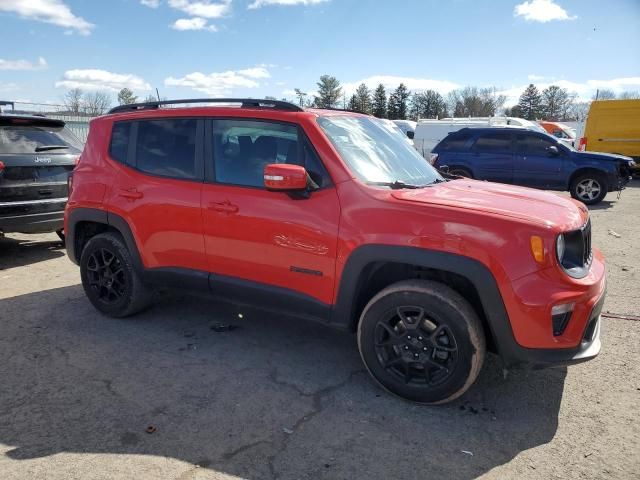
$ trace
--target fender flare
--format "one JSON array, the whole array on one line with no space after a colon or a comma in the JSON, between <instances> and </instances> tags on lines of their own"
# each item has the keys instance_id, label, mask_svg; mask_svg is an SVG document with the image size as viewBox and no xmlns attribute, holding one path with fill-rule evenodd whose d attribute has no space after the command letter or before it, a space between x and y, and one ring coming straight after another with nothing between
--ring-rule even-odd
<instances>
[{"instance_id":1,"label":"fender flare","mask_svg":"<svg viewBox=\"0 0 640 480\"><path fill-rule=\"evenodd\" d=\"M460 255L414 247L379 245L365 245L354 250L348 258L342 274L332 314L332 323L341 328L353 330L359 319L355 318L356 298L365 281L363 273L367 267L375 263L384 262L400 263L449 272L465 277L472 283L478 293L491 334L496 341L496 347L501 357L509 356L509 350L517 347L507 312L495 278L489 269L482 263L474 259Z\"/></svg>"},{"instance_id":2,"label":"fender flare","mask_svg":"<svg viewBox=\"0 0 640 480\"><path fill-rule=\"evenodd\" d=\"M72 209L68 214L66 226L67 230L66 235L67 239L66 246L68 256L75 264L79 264L81 252L78 251L78 239L76 235L76 228L78 223L83 222L90 222L102 224L108 226L117 231L121 234L133 259L134 266L139 272L143 272L143 264L140 257L139 250L131 229L129 225L124 218L118 215L104 210L80 207Z\"/></svg>"}]
</instances>

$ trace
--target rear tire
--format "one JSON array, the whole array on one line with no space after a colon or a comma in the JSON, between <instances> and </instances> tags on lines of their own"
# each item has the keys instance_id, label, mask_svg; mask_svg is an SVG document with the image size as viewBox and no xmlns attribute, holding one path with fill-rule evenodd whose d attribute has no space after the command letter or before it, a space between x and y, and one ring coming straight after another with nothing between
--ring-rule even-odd
<instances>
[{"instance_id":1,"label":"rear tire","mask_svg":"<svg viewBox=\"0 0 640 480\"><path fill-rule=\"evenodd\" d=\"M426 404L439 404L451 401L462 395L475 381L482 367L486 350L486 342L481 321L469 303L459 294L447 286L438 282L422 280L410 280L396 283L386 288L373 297L366 306L360 318L357 335L360 354L369 372L382 387L394 394L411 401Z\"/></svg>"},{"instance_id":2,"label":"rear tire","mask_svg":"<svg viewBox=\"0 0 640 480\"><path fill-rule=\"evenodd\" d=\"M582 202L587 205L595 205L604 199L608 191L608 186L604 175L596 173L586 173L578 176L571 182L570 189L570 193L573 198Z\"/></svg>"},{"instance_id":3,"label":"rear tire","mask_svg":"<svg viewBox=\"0 0 640 480\"><path fill-rule=\"evenodd\" d=\"M82 252L80 262L80 270L83 287L88 298L96 309L109 316L119 318L132 315L146 308L152 301L153 290L143 283L134 267L131 255L120 235L113 232L107 232L92 237L87 243Z\"/></svg>"}]
</instances>

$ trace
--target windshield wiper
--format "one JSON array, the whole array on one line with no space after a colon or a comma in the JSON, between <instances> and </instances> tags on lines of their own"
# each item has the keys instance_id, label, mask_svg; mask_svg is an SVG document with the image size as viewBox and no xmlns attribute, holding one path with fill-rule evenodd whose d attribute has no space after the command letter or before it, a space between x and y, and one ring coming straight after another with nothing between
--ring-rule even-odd
<instances>
[{"instance_id":1,"label":"windshield wiper","mask_svg":"<svg viewBox=\"0 0 640 480\"><path fill-rule=\"evenodd\" d=\"M408 184L399 180L396 180L392 182L366 182L369 184L379 186L386 186L392 189L417 189L422 188L425 186L418 185Z\"/></svg>"},{"instance_id":2,"label":"windshield wiper","mask_svg":"<svg viewBox=\"0 0 640 480\"><path fill-rule=\"evenodd\" d=\"M70 147L66 145L43 145L35 148L35 153L46 151L60 149L67 149Z\"/></svg>"}]
</instances>

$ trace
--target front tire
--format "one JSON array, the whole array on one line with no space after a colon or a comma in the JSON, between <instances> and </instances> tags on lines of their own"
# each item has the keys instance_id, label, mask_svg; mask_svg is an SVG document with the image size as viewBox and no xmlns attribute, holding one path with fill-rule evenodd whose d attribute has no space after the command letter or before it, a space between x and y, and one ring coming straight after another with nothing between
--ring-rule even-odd
<instances>
[{"instance_id":1,"label":"front tire","mask_svg":"<svg viewBox=\"0 0 640 480\"><path fill-rule=\"evenodd\" d=\"M366 306L360 318L357 335L360 354L369 372L380 385L390 392L408 400L424 404L439 404L451 401L462 395L475 381L482 367L486 350L484 331L479 318L469 303L459 294L447 286L438 282L422 280L411 280L396 283L386 288L373 297Z\"/></svg>"},{"instance_id":2,"label":"front tire","mask_svg":"<svg viewBox=\"0 0 640 480\"><path fill-rule=\"evenodd\" d=\"M608 187L606 179L603 175L596 173L588 173L580 175L573 180L570 187L570 193L573 198L582 202L587 205L594 205L603 200L607 193Z\"/></svg>"},{"instance_id":3,"label":"front tire","mask_svg":"<svg viewBox=\"0 0 640 480\"><path fill-rule=\"evenodd\" d=\"M109 316L119 318L129 316L142 310L150 304L152 297L152 290L142 282L134 267L131 255L120 235L113 232L107 232L95 236L90 239L82 251L80 263L80 270L83 287L88 298L96 309Z\"/></svg>"}]
</instances>

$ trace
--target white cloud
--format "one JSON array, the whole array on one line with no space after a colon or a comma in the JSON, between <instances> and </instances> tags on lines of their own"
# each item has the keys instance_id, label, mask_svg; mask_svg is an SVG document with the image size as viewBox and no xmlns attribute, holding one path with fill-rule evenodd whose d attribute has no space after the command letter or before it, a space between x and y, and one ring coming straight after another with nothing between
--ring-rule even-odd
<instances>
[{"instance_id":1,"label":"white cloud","mask_svg":"<svg viewBox=\"0 0 640 480\"><path fill-rule=\"evenodd\" d=\"M145 6L152 8L158 8L160 4L160 0L140 0L140 3Z\"/></svg>"},{"instance_id":2,"label":"white cloud","mask_svg":"<svg viewBox=\"0 0 640 480\"><path fill-rule=\"evenodd\" d=\"M48 65L46 61L43 57L39 57L37 62L34 63L30 61L24 60L10 60L0 59L0 70L25 71L30 71L37 70L46 69Z\"/></svg>"},{"instance_id":3,"label":"white cloud","mask_svg":"<svg viewBox=\"0 0 640 480\"><path fill-rule=\"evenodd\" d=\"M166 78L164 82L165 86L171 86L188 87L198 91L206 93L215 97L230 95L235 88L258 88L260 84L257 79L271 77L266 67L262 66L255 67L241 70L206 74L199 72L193 72L179 78L170 77Z\"/></svg>"},{"instance_id":4,"label":"white cloud","mask_svg":"<svg viewBox=\"0 0 640 480\"><path fill-rule=\"evenodd\" d=\"M231 0L221 0L217 2L213 2L210 0L202 0L198 1L188 0L168 0L169 6L177 10L179 10L193 17L197 17L210 19L215 18L220 18L228 14L231 8Z\"/></svg>"},{"instance_id":5,"label":"white cloud","mask_svg":"<svg viewBox=\"0 0 640 480\"><path fill-rule=\"evenodd\" d=\"M522 3L515 6L514 11L514 17L523 17L527 21L539 22L544 23L556 20L561 21L570 20L574 20L577 16L570 16L566 10L552 0L533 0L529 1L525 1Z\"/></svg>"},{"instance_id":6,"label":"white cloud","mask_svg":"<svg viewBox=\"0 0 640 480\"><path fill-rule=\"evenodd\" d=\"M363 83L371 89L376 88L379 84L383 84L387 90L398 88L399 83L403 83L411 92L427 90L434 90L442 94L445 94L461 86L455 83L448 81L417 77L407 77L383 75L375 75L354 82L344 83L343 88L345 94L350 95L356 90L359 85Z\"/></svg>"},{"instance_id":7,"label":"white cloud","mask_svg":"<svg viewBox=\"0 0 640 480\"><path fill-rule=\"evenodd\" d=\"M0 0L0 12L7 12L14 13L23 18L52 24L67 28L77 32L83 35L89 35L94 27L94 25L84 19L73 14L68 6L61 0Z\"/></svg>"},{"instance_id":8,"label":"white cloud","mask_svg":"<svg viewBox=\"0 0 640 480\"><path fill-rule=\"evenodd\" d=\"M568 80L547 81L534 84L541 91L552 85L558 86L576 94L579 101L590 101L595 95L597 90L605 89L614 91L617 94L627 91L640 89L640 77L624 77L605 80L588 80L585 82L576 82ZM518 101L519 97L528 85L519 85L499 92L507 97L506 105L515 105Z\"/></svg>"},{"instance_id":9,"label":"white cloud","mask_svg":"<svg viewBox=\"0 0 640 480\"><path fill-rule=\"evenodd\" d=\"M75 88L79 88L85 90L106 90L116 92L126 87L135 91L146 91L151 90L151 85L141 78L132 74L120 74L98 69L74 69L65 72L62 80L55 83L56 88L64 88L68 89Z\"/></svg>"},{"instance_id":10,"label":"white cloud","mask_svg":"<svg viewBox=\"0 0 640 480\"><path fill-rule=\"evenodd\" d=\"M179 19L171 25L171 28L181 31L194 30L200 30L217 31L217 28L213 25L209 25L207 20L203 18L199 17L196 17L188 19Z\"/></svg>"},{"instance_id":11,"label":"white cloud","mask_svg":"<svg viewBox=\"0 0 640 480\"><path fill-rule=\"evenodd\" d=\"M276 5L290 6L297 5L314 5L331 1L329 0L254 0L248 7L248 9L257 9L265 6Z\"/></svg>"},{"instance_id":12,"label":"white cloud","mask_svg":"<svg viewBox=\"0 0 640 480\"><path fill-rule=\"evenodd\" d=\"M240 69L237 73L240 75L252 78L270 78L270 74L265 66L260 65L255 67L241 70Z\"/></svg>"}]
</instances>

